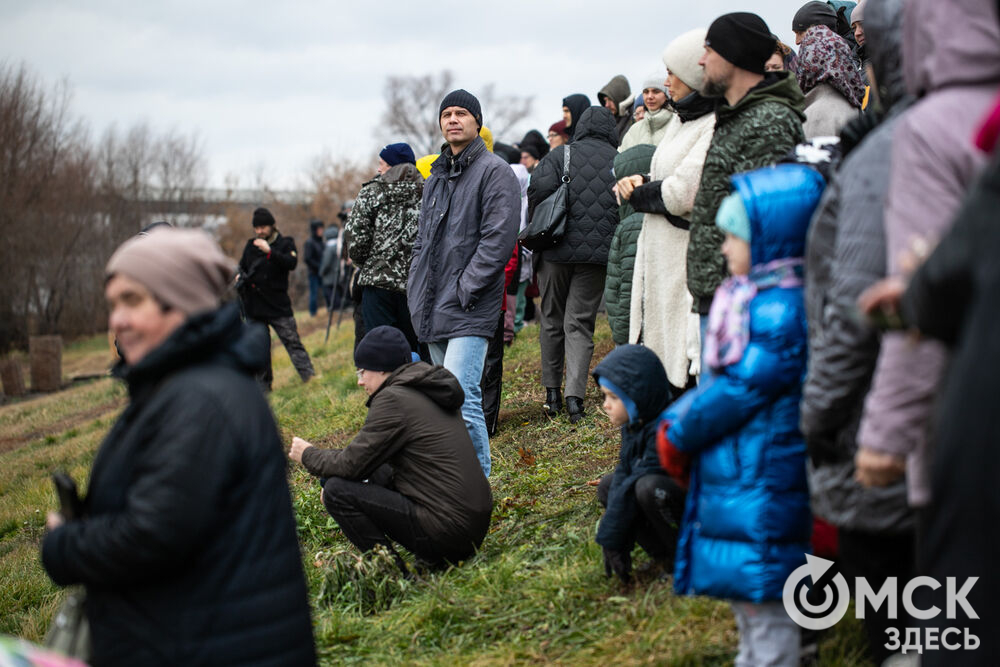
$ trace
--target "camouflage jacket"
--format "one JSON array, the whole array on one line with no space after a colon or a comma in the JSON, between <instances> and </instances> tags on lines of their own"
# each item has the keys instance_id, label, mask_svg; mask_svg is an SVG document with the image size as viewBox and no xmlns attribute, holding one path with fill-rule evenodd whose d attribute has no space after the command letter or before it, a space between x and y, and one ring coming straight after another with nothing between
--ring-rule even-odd
<instances>
[{"instance_id":1,"label":"camouflage jacket","mask_svg":"<svg viewBox=\"0 0 1000 667\"><path fill-rule=\"evenodd\" d=\"M413 164L401 164L393 167L384 174L364 184L359 193L346 224L346 230L350 235L349 257L359 269L358 284L405 293L413 245L417 230L423 187L423 179Z\"/></svg>"},{"instance_id":2,"label":"camouflage jacket","mask_svg":"<svg viewBox=\"0 0 1000 667\"><path fill-rule=\"evenodd\" d=\"M722 102L716 109L716 128L704 164L701 181L692 212L687 260L688 287L694 298L694 309L703 314L707 313L715 290L727 275L726 262L720 250L726 234L715 226L716 213L722 201L730 192L730 177L738 173L775 163L805 138L802 129L804 98L793 76L784 72L768 73L765 79L733 106Z\"/></svg>"}]
</instances>

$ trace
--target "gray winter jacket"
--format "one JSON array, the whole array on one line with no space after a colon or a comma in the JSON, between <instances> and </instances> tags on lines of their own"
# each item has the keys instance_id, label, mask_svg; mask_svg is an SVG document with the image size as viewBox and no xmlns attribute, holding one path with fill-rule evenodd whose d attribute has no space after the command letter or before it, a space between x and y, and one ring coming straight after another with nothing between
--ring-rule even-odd
<instances>
[{"instance_id":1,"label":"gray winter jacket","mask_svg":"<svg viewBox=\"0 0 1000 667\"><path fill-rule=\"evenodd\" d=\"M856 150L848 156L827 188L810 228L807 250L806 299L809 339L809 366L801 406L801 426L810 454L810 488L814 513L841 528L870 532L898 532L913 528L913 517L907 505L905 481L901 480L888 487L862 487L854 478L858 428L879 351L879 334L858 316L856 301L861 292L886 274L886 244L883 221L886 192L888 188L892 135L896 118L892 117L870 133Z\"/></svg>"},{"instance_id":2,"label":"gray winter jacket","mask_svg":"<svg viewBox=\"0 0 1000 667\"><path fill-rule=\"evenodd\" d=\"M567 218L565 235L558 245L541 253L542 261L561 263L607 264L610 245L619 219L618 207L612 190L615 180L612 169L618 143L614 119L610 110L593 106L582 112L570 151L569 213ZM556 190L561 183L565 146L559 146L544 157L532 174L528 189L529 219L537 205Z\"/></svg>"},{"instance_id":3,"label":"gray winter jacket","mask_svg":"<svg viewBox=\"0 0 1000 667\"><path fill-rule=\"evenodd\" d=\"M520 190L513 172L504 160L488 152L482 139L478 137L454 159L448 147L432 165L430 176L424 185L420 215L407 284L407 298L415 332L421 342L440 342L463 336L493 337L499 316L504 285L504 269L512 254L520 222Z\"/></svg>"}]
</instances>

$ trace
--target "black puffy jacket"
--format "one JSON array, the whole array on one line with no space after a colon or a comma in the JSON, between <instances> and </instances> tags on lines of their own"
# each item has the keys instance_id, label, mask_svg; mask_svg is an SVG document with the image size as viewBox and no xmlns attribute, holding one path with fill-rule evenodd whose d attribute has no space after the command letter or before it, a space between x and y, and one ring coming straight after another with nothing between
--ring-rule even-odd
<instances>
[{"instance_id":1,"label":"black puffy jacket","mask_svg":"<svg viewBox=\"0 0 1000 667\"><path fill-rule=\"evenodd\" d=\"M86 611L91 626L94 665L313 665L315 657L306 587L287 481L283 447L269 405L251 375L269 343L262 326L242 324L233 304L190 319L133 367L121 367L132 400L103 442L94 460L82 519L69 522L45 535L42 562L53 580L60 585L83 584L87 590Z\"/></svg>"},{"instance_id":2,"label":"black puffy jacket","mask_svg":"<svg viewBox=\"0 0 1000 667\"><path fill-rule=\"evenodd\" d=\"M543 261L562 263L606 264L611 241L619 220L618 207L611 189L615 183L612 169L618 143L615 120L609 110L596 106L588 108L581 116L571 146L570 159L569 214L564 238L557 246L542 253ZM531 177L528 193L530 211L558 188L562 179L564 146L560 146L549 153L537 166Z\"/></svg>"}]
</instances>

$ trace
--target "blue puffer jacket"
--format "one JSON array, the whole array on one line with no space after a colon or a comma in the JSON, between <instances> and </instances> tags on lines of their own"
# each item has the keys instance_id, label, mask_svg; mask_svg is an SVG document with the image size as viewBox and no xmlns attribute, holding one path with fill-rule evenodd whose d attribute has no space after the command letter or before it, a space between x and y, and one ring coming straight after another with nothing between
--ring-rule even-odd
<instances>
[{"instance_id":1,"label":"blue puffer jacket","mask_svg":"<svg viewBox=\"0 0 1000 667\"><path fill-rule=\"evenodd\" d=\"M664 418L671 423L667 436L678 449L693 455L690 485L676 559L675 588L680 594L698 594L756 602L780 599L786 577L804 561L810 549L811 520L806 472L806 449L799 427L799 405L807 358L806 320L802 287L762 287L750 303L750 338L741 360L703 377L702 383L668 408ZM807 226L824 186L822 176L804 165L786 164L733 176L733 189L741 194L751 222L751 259L755 268L777 259L803 257Z\"/></svg>"},{"instance_id":2,"label":"blue puffer jacket","mask_svg":"<svg viewBox=\"0 0 1000 667\"><path fill-rule=\"evenodd\" d=\"M612 549L631 551L635 540L635 521L638 511L634 488L637 481L646 474L662 473L655 446L658 417L669 401L668 381L661 363L655 353L648 348L637 345L623 345L612 350L593 372L596 381L602 377L613 385L615 394L622 398L629 410L630 422L620 428L622 440L618 465L614 471L605 514L601 521L595 538L597 543Z\"/></svg>"}]
</instances>

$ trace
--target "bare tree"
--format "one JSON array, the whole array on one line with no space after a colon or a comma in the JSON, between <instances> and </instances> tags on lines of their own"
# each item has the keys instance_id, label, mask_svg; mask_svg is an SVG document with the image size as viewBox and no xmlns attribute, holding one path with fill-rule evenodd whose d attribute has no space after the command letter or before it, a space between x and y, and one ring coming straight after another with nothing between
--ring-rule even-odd
<instances>
[{"instance_id":1,"label":"bare tree","mask_svg":"<svg viewBox=\"0 0 1000 667\"><path fill-rule=\"evenodd\" d=\"M379 139L389 142L406 141L418 155L437 153L443 141L438 118L439 105L446 94L455 88L453 72L445 70L436 75L412 76L388 76L384 86L384 97L387 109L383 113ZM534 100L533 96L497 95L494 84L486 84L476 93L481 105L485 124L496 137L506 136L517 129L518 124L530 115Z\"/></svg>"}]
</instances>

